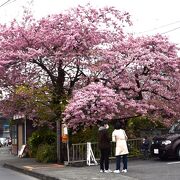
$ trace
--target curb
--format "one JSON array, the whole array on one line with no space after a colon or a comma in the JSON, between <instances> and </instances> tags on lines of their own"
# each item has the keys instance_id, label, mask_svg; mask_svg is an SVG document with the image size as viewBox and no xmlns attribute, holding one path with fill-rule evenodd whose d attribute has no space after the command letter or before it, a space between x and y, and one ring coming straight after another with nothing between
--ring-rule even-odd
<instances>
[{"instance_id":1,"label":"curb","mask_svg":"<svg viewBox=\"0 0 180 180\"><path fill-rule=\"evenodd\" d=\"M32 176L39 179L44 180L60 180L60 179L55 177L47 176L46 175L31 171L18 167L5 163L4 163L3 167L16 171L27 175Z\"/></svg>"}]
</instances>

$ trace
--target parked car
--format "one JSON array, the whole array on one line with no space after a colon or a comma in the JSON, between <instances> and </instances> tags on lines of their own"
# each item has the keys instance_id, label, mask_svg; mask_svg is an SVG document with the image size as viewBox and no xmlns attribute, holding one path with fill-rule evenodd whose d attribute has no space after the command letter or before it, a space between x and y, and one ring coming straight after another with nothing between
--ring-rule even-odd
<instances>
[{"instance_id":1,"label":"parked car","mask_svg":"<svg viewBox=\"0 0 180 180\"><path fill-rule=\"evenodd\" d=\"M154 137L152 141L151 148L150 147L151 155L154 156L161 158L159 159L171 158L169 157L174 157L180 160L180 120L177 121L177 122L173 124L168 133L168 134L163 135Z\"/></svg>"}]
</instances>

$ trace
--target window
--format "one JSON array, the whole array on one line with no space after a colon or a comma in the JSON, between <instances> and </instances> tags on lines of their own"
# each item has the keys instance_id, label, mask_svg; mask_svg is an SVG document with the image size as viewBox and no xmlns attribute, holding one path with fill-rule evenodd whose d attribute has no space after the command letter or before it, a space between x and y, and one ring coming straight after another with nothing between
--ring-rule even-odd
<instances>
[{"instance_id":1,"label":"window","mask_svg":"<svg viewBox=\"0 0 180 180\"><path fill-rule=\"evenodd\" d=\"M12 144L17 144L17 126L15 125L12 126L12 132L11 130L12 135L11 133L12 138L11 136L12 140Z\"/></svg>"},{"instance_id":2,"label":"window","mask_svg":"<svg viewBox=\"0 0 180 180\"><path fill-rule=\"evenodd\" d=\"M3 128L3 132L9 132L9 125L4 125Z\"/></svg>"}]
</instances>

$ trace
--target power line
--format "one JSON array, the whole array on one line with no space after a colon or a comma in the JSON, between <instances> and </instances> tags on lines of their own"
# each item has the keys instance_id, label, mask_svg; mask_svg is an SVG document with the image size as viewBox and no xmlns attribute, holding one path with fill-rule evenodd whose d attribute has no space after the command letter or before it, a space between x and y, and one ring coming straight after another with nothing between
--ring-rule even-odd
<instances>
[{"instance_id":1,"label":"power line","mask_svg":"<svg viewBox=\"0 0 180 180\"><path fill-rule=\"evenodd\" d=\"M138 33L136 34L140 34L148 32L154 31L158 29L159 29L170 26L171 25L175 24L180 23L180 19L179 21L177 21L167 24L157 27L144 31Z\"/></svg>"},{"instance_id":2,"label":"power line","mask_svg":"<svg viewBox=\"0 0 180 180\"><path fill-rule=\"evenodd\" d=\"M177 27L168 31L167 31L163 33L160 34L165 34L176 30L179 29L180 29L180 25L179 27Z\"/></svg>"},{"instance_id":3,"label":"power line","mask_svg":"<svg viewBox=\"0 0 180 180\"><path fill-rule=\"evenodd\" d=\"M7 1L0 5L0 7L2 7L7 4L7 3L11 1L12 0L7 0Z\"/></svg>"}]
</instances>

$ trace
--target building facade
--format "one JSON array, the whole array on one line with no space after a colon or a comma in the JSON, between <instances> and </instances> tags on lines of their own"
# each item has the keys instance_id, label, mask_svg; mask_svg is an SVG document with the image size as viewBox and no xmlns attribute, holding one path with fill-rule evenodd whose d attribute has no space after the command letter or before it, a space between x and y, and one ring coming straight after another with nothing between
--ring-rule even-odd
<instances>
[{"instance_id":1,"label":"building facade","mask_svg":"<svg viewBox=\"0 0 180 180\"><path fill-rule=\"evenodd\" d=\"M10 122L10 118L3 116L2 112L1 114L0 112L0 137L3 138L9 138L10 136L10 124L9 126Z\"/></svg>"},{"instance_id":2,"label":"building facade","mask_svg":"<svg viewBox=\"0 0 180 180\"><path fill-rule=\"evenodd\" d=\"M20 152L23 145L27 145L28 138L33 134L31 133L37 129L32 126L32 121L28 120L24 115L16 115L14 116L13 117L13 122L11 126L11 130L12 146L12 154L17 155L19 155L19 151Z\"/></svg>"}]
</instances>

